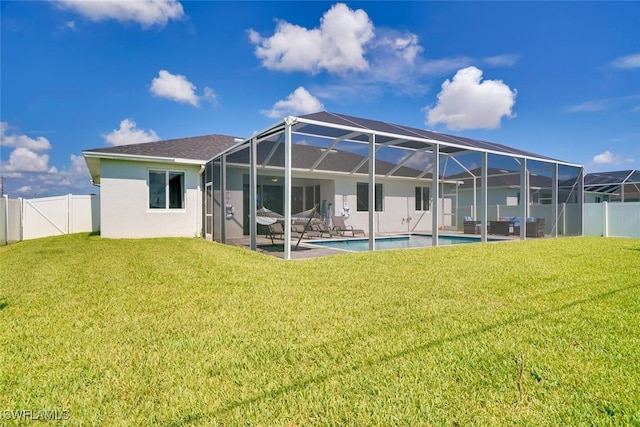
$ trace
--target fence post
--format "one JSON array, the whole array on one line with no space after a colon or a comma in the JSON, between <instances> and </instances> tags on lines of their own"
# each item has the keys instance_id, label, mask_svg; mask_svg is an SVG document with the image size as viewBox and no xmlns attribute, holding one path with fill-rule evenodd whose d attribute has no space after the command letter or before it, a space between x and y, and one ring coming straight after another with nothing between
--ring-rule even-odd
<instances>
[{"instance_id":1,"label":"fence post","mask_svg":"<svg viewBox=\"0 0 640 427\"><path fill-rule=\"evenodd\" d=\"M67 233L65 234L70 234L74 231L72 231L73 225L73 195L68 193L67 198L67 230L66 228Z\"/></svg>"},{"instance_id":2,"label":"fence post","mask_svg":"<svg viewBox=\"0 0 640 427\"><path fill-rule=\"evenodd\" d=\"M603 236L608 238L609 234L609 214L608 203L609 202L605 201L602 203L603 207Z\"/></svg>"},{"instance_id":3,"label":"fence post","mask_svg":"<svg viewBox=\"0 0 640 427\"><path fill-rule=\"evenodd\" d=\"M20 211L19 232L19 241L23 241L24 237L24 198L20 197L19 200Z\"/></svg>"},{"instance_id":4,"label":"fence post","mask_svg":"<svg viewBox=\"0 0 640 427\"><path fill-rule=\"evenodd\" d=\"M8 227L9 219L8 217L9 213L9 202L8 195L4 193L3 197L5 205L4 206L4 214L2 215L4 219L3 222L2 226L4 230L4 232L3 237L4 235L3 241L0 241L0 246L7 244L8 244L8 240L9 226Z\"/></svg>"}]
</instances>

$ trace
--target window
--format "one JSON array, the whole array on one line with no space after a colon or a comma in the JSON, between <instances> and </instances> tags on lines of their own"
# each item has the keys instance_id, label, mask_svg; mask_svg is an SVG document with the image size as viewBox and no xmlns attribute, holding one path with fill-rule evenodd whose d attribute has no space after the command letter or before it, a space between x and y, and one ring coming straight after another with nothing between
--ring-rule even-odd
<instances>
[{"instance_id":1,"label":"window","mask_svg":"<svg viewBox=\"0 0 640 427\"><path fill-rule=\"evenodd\" d=\"M148 178L149 196L149 209L184 209L184 172L154 170L150 170Z\"/></svg>"},{"instance_id":2,"label":"window","mask_svg":"<svg viewBox=\"0 0 640 427\"><path fill-rule=\"evenodd\" d=\"M429 196L430 192L430 188L428 187L417 186L415 189L415 211L430 211L430 198Z\"/></svg>"},{"instance_id":3,"label":"window","mask_svg":"<svg viewBox=\"0 0 640 427\"><path fill-rule=\"evenodd\" d=\"M321 189L320 185L315 185L313 186L309 186L305 187L305 210L310 209L317 205L319 206L321 202L320 199Z\"/></svg>"},{"instance_id":4,"label":"window","mask_svg":"<svg viewBox=\"0 0 640 427\"><path fill-rule=\"evenodd\" d=\"M369 204L368 183L357 183L357 211L369 211ZM375 183L375 211L379 212L383 211L383 189L382 184Z\"/></svg>"}]
</instances>

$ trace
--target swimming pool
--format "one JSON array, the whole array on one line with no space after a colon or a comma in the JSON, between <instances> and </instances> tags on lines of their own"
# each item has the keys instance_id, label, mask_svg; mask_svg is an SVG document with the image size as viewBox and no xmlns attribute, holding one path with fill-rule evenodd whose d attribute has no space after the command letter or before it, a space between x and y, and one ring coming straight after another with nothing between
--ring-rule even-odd
<instances>
[{"instance_id":1,"label":"swimming pool","mask_svg":"<svg viewBox=\"0 0 640 427\"><path fill-rule=\"evenodd\" d=\"M428 247L432 246L432 235L402 235L404 236L384 237L380 237L376 238L376 250ZM366 251L370 248L368 239L348 239L346 240L334 240L305 242L312 245L351 251ZM449 245L474 243L481 242L480 238L473 237L453 236L439 236L438 244L442 246Z\"/></svg>"}]
</instances>

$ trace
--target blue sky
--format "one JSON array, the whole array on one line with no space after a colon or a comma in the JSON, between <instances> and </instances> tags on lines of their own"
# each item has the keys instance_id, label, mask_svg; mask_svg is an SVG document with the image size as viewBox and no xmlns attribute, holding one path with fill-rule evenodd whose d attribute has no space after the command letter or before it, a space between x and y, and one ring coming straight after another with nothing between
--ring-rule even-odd
<instances>
[{"instance_id":1,"label":"blue sky","mask_svg":"<svg viewBox=\"0 0 640 427\"><path fill-rule=\"evenodd\" d=\"M640 168L640 6L639 2L218 2L56 0L58 1L1 1L1 128L0 174L5 177L5 194L24 197L94 192L81 153L83 149L215 133L246 137L290 114L305 114L322 109L501 143L573 163L584 164L588 172Z\"/></svg>"}]
</instances>

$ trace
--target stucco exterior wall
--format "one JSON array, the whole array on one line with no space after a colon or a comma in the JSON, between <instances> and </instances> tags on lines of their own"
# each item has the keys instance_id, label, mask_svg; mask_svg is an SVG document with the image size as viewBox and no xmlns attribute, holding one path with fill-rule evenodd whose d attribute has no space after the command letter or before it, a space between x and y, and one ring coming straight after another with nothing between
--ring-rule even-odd
<instances>
[{"instance_id":1,"label":"stucco exterior wall","mask_svg":"<svg viewBox=\"0 0 640 427\"><path fill-rule=\"evenodd\" d=\"M196 237L201 234L202 194L200 187L200 165L189 165L113 160L101 159L101 236L109 238L177 237ZM178 171L185 172L185 209L149 209L147 176L149 169Z\"/></svg>"}]
</instances>

